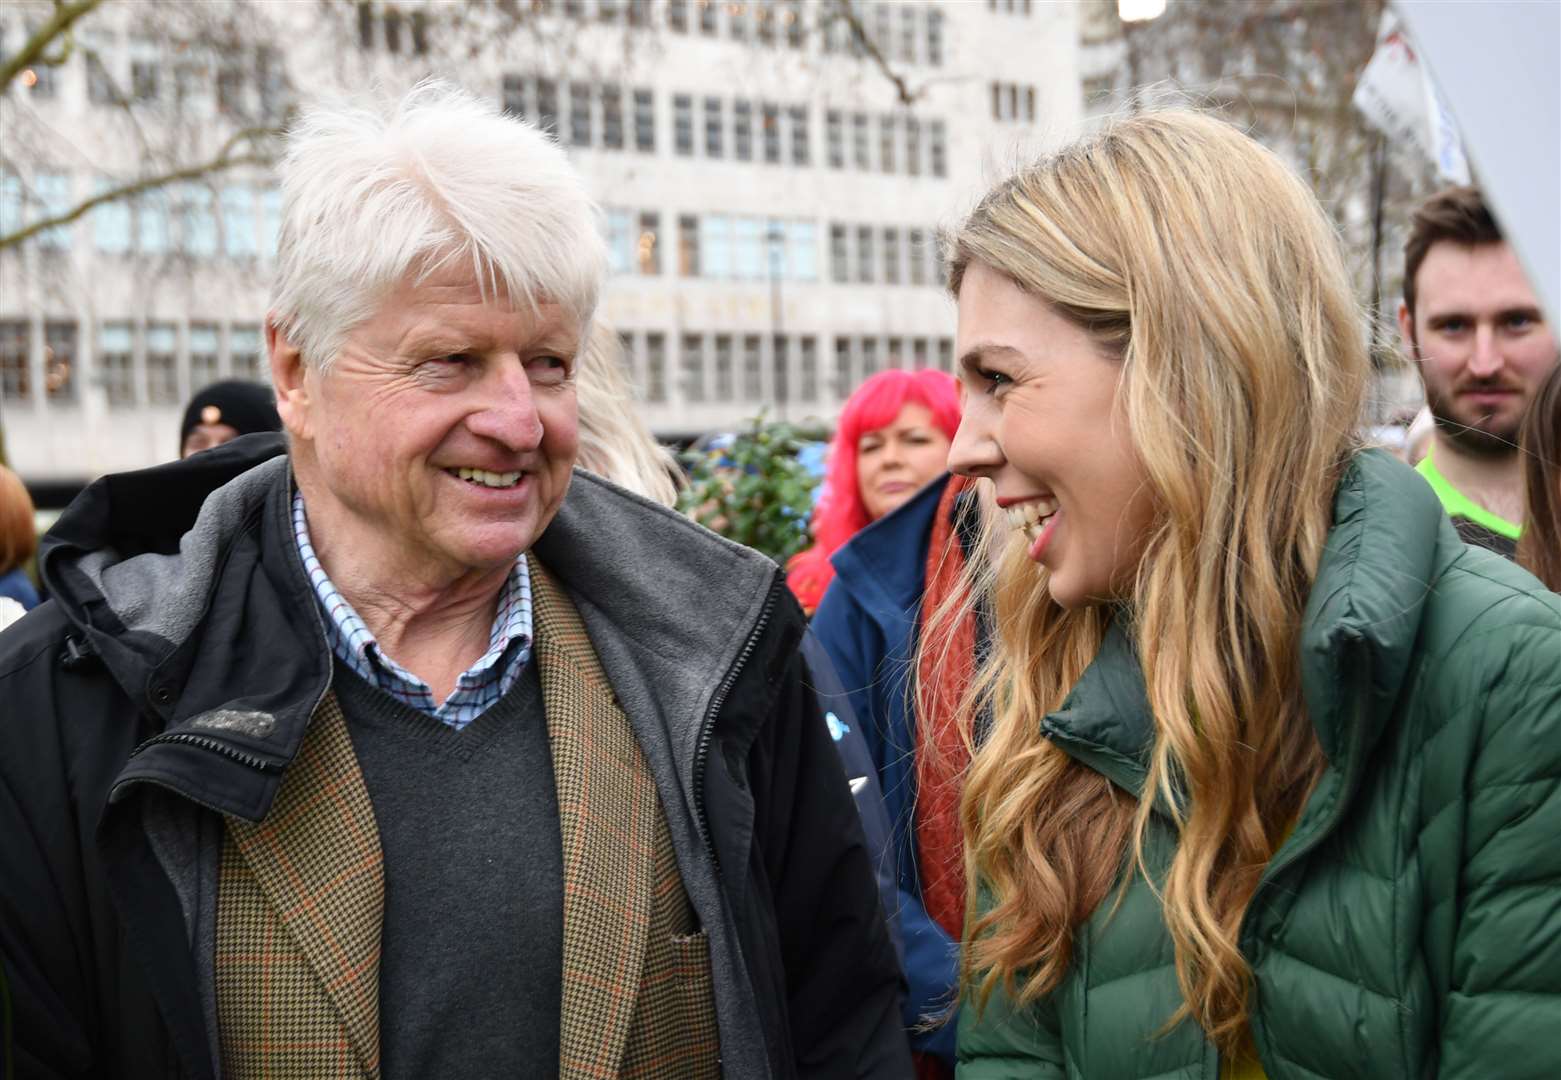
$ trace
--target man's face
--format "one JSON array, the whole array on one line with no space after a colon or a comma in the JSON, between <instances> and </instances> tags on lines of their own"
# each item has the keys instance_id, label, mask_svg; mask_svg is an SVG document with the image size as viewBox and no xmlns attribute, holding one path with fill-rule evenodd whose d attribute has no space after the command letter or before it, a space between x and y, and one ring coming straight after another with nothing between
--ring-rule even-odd
<instances>
[{"instance_id":1,"label":"man's face","mask_svg":"<svg viewBox=\"0 0 1561 1080\"><path fill-rule=\"evenodd\" d=\"M1557 362L1557 343L1511 247L1505 242L1472 246L1440 241L1429 249L1416 275L1416 309L1412 318L1402 304L1399 313L1400 328L1413 357L1419 362L1429 407L1443 436L1469 452L1485 456L1504 456L1515 452L1516 436L1524 411L1546 373Z\"/></svg>"},{"instance_id":2,"label":"man's face","mask_svg":"<svg viewBox=\"0 0 1561 1080\"><path fill-rule=\"evenodd\" d=\"M452 262L419 284L403 283L366 322L354 330L327 373L308 366L289 388L283 366L274 359L280 410L294 441L293 456L316 544L325 563L372 559L378 564L368 574L395 573L429 585L509 565L551 522L566 493L578 444L574 368L582 328L556 304L542 304L535 318L528 308L482 297L470 267Z\"/></svg>"}]
</instances>

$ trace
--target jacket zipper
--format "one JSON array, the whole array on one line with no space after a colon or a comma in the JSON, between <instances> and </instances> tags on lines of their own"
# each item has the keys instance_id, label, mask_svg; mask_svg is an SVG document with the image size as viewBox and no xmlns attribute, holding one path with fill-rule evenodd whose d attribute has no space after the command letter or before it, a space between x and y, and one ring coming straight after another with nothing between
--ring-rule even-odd
<instances>
[{"instance_id":1,"label":"jacket zipper","mask_svg":"<svg viewBox=\"0 0 1561 1080\"><path fill-rule=\"evenodd\" d=\"M281 764L238 749L220 740L206 736L184 732L159 734L143 742L133 749L130 755L131 760L149 747L161 743L179 743L198 747L216 753L262 773L279 772L282 768Z\"/></svg>"},{"instance_id":2,"label":"jacket zipper","mask_svg":"<svg viewBox=\"0 0 1561 1080\"><path fill-rule=\"evenodd\" d=\"M716 691L702 723L693 766L694 805L697 822L707 851L720 877L721 867L706 816L704 788L704 776L717 716L743 667L751 656L772 614L777 595L778 581L773 580L760 613L741 651Z\"/></svg>"}]
</instances>

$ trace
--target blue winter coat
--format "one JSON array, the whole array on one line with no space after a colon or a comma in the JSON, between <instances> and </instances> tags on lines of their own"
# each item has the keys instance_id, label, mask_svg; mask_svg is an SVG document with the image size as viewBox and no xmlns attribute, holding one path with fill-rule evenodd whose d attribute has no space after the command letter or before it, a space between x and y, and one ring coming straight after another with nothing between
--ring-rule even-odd
<instances>
[{"instance_id":1,"label":"blue winter coat","mask_svg":"<svg viewBox=\"0 0 1561 1080\"><path fill-rule=\"evenodd\" d=\"M897 869L898 913L909 992L905 1002L905 1018L908 1028L948 1014L958 980L958 943L929 916L923 904L916 858L913 811L915 803L915 721L909 704L917 631L933 519L949 478L946 474L897 510L865 528L831 558L836 575L814 615L813 630L833 662L875 762L886 808L893 824L893 856ZM955 1024L952 1018L934 1031L913 1033L912 1048L954 1062Z\"/></svg>"}]
</instances>

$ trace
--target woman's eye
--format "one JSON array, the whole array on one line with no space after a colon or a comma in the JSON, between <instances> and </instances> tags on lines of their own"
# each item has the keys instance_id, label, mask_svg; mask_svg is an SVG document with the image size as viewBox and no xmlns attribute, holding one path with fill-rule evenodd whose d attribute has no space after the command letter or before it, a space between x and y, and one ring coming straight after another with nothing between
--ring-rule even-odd
<instances>
[{"instance_id":1,"label":"woman's eye","mask_svg":"<svg viewBox=\"0 0 1561 1080\"><path fill-rule=\"evenodd\" d=\"M986 368L977 368L976 375L986 392L994 392L1001 387L1012 383L1011 378L1004 373Z\"/></svg>"}]
</instances>

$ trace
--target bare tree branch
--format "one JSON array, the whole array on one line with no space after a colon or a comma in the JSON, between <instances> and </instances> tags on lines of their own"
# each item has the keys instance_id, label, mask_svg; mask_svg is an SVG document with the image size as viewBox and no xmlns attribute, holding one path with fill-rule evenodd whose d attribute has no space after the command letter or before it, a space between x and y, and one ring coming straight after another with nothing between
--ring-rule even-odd
<instances>
[{"instance_id":1,"label":"bare tree branch","mask_svg":"<svg viewBox=\"0 0 1561 1080\"><path fill-rule=\"evenodd\" d=\"M61 213L35 221L14 232L0 236L0 251L15 247L43 231L72 223L99 206L119 200L126 199L179 182L199 179L243 165L266 166L273 164L273 158L265 153L232 154L239 144L260 142L280 134L279 128L248 128L234 134L214 157L207 161L136 180L104 191Z\"/></svg>"},{"instance_id":2,"label":"bare tree branch","mask_svg":"<svg viewBox=\"0 0 1561 1080\"><path fill-rule=\"evenodd\" d=\"M104 0L56 0L54 11L50 19L26 40L15 55L0 61L0 95L8 94L14 77L38 62L57 67L66 57L51 58L45 55L50 45L66 34L77 21L100 6Z\"/></svg>"},{"instance_id":3,"label":"bare tree branch","mask_svg":"<svg viewBox=\"0 0 1561 1080\"><path fill-rule=\"evenodd\" d=\"M898 100L906 106L913 105L925 92L925 87L913 90L904 77L893 66L862 23L852 4L852 0L834 0L835 16L843 20L849 28L855 40L887 80L894 86Z\"/></svg>"}]
</instances>

